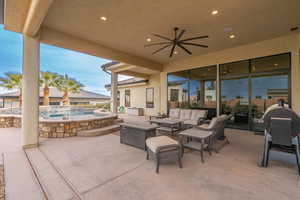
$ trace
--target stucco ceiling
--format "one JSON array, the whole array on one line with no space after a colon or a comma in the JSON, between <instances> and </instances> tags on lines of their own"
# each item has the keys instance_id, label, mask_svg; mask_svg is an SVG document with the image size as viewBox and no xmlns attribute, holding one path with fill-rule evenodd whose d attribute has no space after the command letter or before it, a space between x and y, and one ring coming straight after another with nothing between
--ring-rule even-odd
<instances>
[{"instance_id":1,"label":"stucco ceiling","mask_svg":"<svg viewBox=\"0 0 300 200\"><path fill-rule=\"evenodd\" d=\"M161 41L152 36L153 32L170 37L173 35L172 29L176 26L187 30L185 37L205 35L210 35L209 39L199 40L199 43L208 45L210 47L206 49L194 47L188 47L192 51L194 55L199 55L244 44L250 43L275 37L290 33L290 28L296 26L300 26L300 0L250 0L252 1L241 0L148 0L55 0L51 6L43 25L56 30L70 34L83 39L96 42L105 46L123 51L138 56L158 62L165 63L190 56L181 50L177 49L179 53L170 59L168 50L154 55L150 54L158 47L146 48L143 45L149 43L145 40L150 37L152 42ZM104 22L100 20L101 15L107 17L107 21ZM210 14L214 10L219 10L218 14L214 16ZM233 39L228 38L231 33L237 36Z\"/></svg>"}]
</instances>

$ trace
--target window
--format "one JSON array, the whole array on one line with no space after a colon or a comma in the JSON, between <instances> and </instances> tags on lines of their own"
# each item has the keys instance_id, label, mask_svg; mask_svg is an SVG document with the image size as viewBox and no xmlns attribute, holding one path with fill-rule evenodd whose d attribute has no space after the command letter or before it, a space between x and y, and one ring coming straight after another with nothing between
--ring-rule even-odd
<instances>
[{"instance_id":1,"label":"window","mask_svg":"<svg viewBox=\"0 0 300 200\"><path fill-rule=\"evenodd\" d=\"M154 88L146 88L146 108L154 108Z\"/></svg>"},{"instance_id":2,"label":"window","mask_svg":"<svg viewBox=\"0 0 300 200\"><path fill-rule=\"evenodd\" d=\"M120 91L117 91L117 106L120 106Z\"/></svg>"},{"instance_id":3,"label":"window","mask_svg":"<svg viewBox=\"0 0 300 200\"><path fill-rule=\"evenodd\" d=\"M190 107L195 108L216 108L217 103L216 98L216 80L217 70L216 66L211 66L207 67L203 67L195 69L190 70Z\"/></svg>"},{"instance_id":4,"label":"window","mask_svg":"<svg viewBox=\"0 0 300 200\"><path fill-rule=\"evenodd\" d=\"M220 75L224 78L222 79L229 78L237 76L248 75L249 73L249 60L245 60L243 61L239 61L230 63L222 64L220 66Z\"/></svg>"},{"instance_id":5,"label":"window","mask_svg":"<svg viewBox=\"0 0 300 200\"><path fill-rule=\"evenodd\" d=\"M177 102L179 98L179 89L170 89L170 101L173 102Z\"/></svg>"},{"instance_id":6,"label":"window","mask_svg":"<svg viewBox=\"0 0 300 200\"><path fill-rule=\"evenodd\" d=\"M257 119L261 118L269 106L275 104L281 99L290 104L290 87L289 85L290 55L289 53L283 54L264 57L224 64L220 65L221 69L220 77L221 79L221 94L222 98L221 113L230 114L233 116L227 123L228 127L246 129L259 130L261 125L257 124Z\"/></svg>"},{"instance_id":7,"label":"window","mask_svg":"<svg viewBox=\"0 0 300 200\"><path fill-rule=\"evenodd\" d=\"M178 72L172 73L168 75L168 100L169 108L184 108L189 106L188 96L189 92L188 86L189 76L188 71L182 71Z\"/></svg>"},{"instance_id":8,"label":"window","mask_svg":"<svg viewBox=\"0 0 300 200\"><path fill-rule=\"evenodd\" d=\"M203 67L190 70L181 71L168 74L168 104L169 108L211 108L215 109L217 104L216 91L216 84L217 68L214 64L214 66Z\"/></svg>"},{"instance_id":9,"label":"window","mask_svg":"<svg viewBox=\"0 0 300 200\"><path fill-rule=\"evenodd\" d=\"M125 90L125 107L130 107L130 90Z\"/></svg>"},{"instance_id":10,"label":"window","mask_svg":"<svg viewBox=\"0 0 300 200\"><path fill-rule=\"evenodd\" d=\"M260 58L252 59L251 62L251 71L252 73L263 72L272 72L280 70L289 69L290 67L290 55L288 54L280 54L282 55L270 56Z\"/></svg>"}]
</instances>

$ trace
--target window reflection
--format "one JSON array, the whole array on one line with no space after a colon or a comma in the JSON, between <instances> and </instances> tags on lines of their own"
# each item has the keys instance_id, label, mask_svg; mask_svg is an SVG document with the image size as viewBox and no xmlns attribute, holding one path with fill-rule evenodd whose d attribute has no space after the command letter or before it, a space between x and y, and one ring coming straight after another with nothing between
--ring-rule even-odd
<instances>
[{"instance_id":1,"label":"window reflection","mask_svg":"<svg viewBox=\"0 0 300 200\"><path fill-rule=\"evenodd\" d=\"M281 54L283 55L271 56L261 58L253 59L251 61L251 71L252 73L261 72L265 72L269 71L271 72L277 70L287 69L290 68L290 58L289 54Z\"/></svg>"},{"instance_id":2,"label":"window reflection","mask_svg":"<svg viewBox=\"0 0 300 200\"><path fill-rule=\"evenodd\" d=\"M190 75L190 101L191 107L196 108L216 108L217 103L216 99L216 80L217 70L216 66L209 66L211 67L207 67L195 69L191 70Z\"/></svg>"},{"instance_id":3,"label":"window reflection","mask_svg":"<svg viewBox=\"0 0 300 200\"><path fill-rule=\"evenodd\" d=\"M188 100L188 72L186 71L181 71L183 72L179 72L173 73L168 75L168 100L169 108L185 108L189 107Z\"/></svg>"},{"instance_id":4,"label":"window reflection","mask_svg":"<svg viewBox=\"0 0 300 200\"><path fill-rule=\"evenodd\" d=\"M249 112L249 107L248 82L248 78L240 78L238 79L222 80L221 85L221 93L222 109L222 113L227 115L231 114L232 116L231 120L228 123L230 127L236 127L246 129L248 128Z\"/></svg>"},{"instance_id":5,"label":"window reflection","mask_svg":"<svg viewBox=\"0 0 300 200\"><path fill-rule=\"evenodd\" d=\"M237 75L248 74L249 72L249 61L247 60L243 61L241 61L229 63L223 64L219 66L221 66L220 71L221 76L232 76Z\"/></svg>"},{"instance_id":6,"label":"window reflection","mask_svg":"<svg viewBox=\"0 0 300 200\"><path fill-rule=\"evenodd\" d=\"M289 99L288 98L288 75L274 75L272 76L266 76L262 77L258 76L259 77L253 77L251 81L252 83L252 97L251 101L253 113L253 117L256 118L260 118L269 106L276 104L279 100L283 99L284 101L288 103Z\"/></svg>"}]
</instances>

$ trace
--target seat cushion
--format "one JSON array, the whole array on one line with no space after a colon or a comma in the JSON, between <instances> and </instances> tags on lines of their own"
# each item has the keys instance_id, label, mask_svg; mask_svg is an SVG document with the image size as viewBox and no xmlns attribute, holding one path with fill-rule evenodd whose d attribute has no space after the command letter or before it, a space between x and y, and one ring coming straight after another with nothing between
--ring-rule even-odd
<instances>
[{"instance_id":1,"label":"seat cushion","mask_svg":"<svg viewBox=\"0 0 300 200\"><path fill-rule=\"evenodd\" d=\"M205 119L207 118L207 114L209 112L206 110L192 110L191 116L191 120L199 120L199 118Z\"/></svg>"},{"instance_id":2,"label":"seat cushion","mask_svg":"<svg viewBox=\"0 0 300 200\"><path fill-rule=\"evenodd\" d=\"M180 114L180 120L190 120L191 116L191 110L189 109L181 109Z\"/></svg>"},{"instance_id":3,"label":"seat cushion","mask_svg":"<svg viewBox=\"0 0 300 200\"><path fill-rule=\"evenodd\" d=\"M194 125L194 126L198 125L198 120L186 120L182 123L189 125Z\"/></svg>"},{"instance_id":4,"label":"seat cushion","mask_svg":"<svg viewBox=\"0 0 300 200\"><path fill-rule=\"evenodd\" d=\"M170 138L166 136L158 136L156 137L151 137L146 140L146 144L147 146L151 151L155 153L159 152L162 148L177 147L179 146L179 143L177 141Z\"/></svg>"},{"instance_id":5,"label":"seat cushion","mask_svg":"<svg viewBox=\"0 0 300 200\"><path fill-rule=\"evenodd\" d=\"M180 115L180 109L176 108L172 108L174 109L170 109L169 114L169 118L179 119Z\"/></svg>"},{"instance_id":6,"label":"seat cushion","mask_svg":"<svg viewBox=\"0 0 300 200\"><path fill-rule=\"evenodd\" d=\"M197 126L203 129L208 129L209 125L210 124L203 124L199 126Z\"/></svg>"}]
</instances>

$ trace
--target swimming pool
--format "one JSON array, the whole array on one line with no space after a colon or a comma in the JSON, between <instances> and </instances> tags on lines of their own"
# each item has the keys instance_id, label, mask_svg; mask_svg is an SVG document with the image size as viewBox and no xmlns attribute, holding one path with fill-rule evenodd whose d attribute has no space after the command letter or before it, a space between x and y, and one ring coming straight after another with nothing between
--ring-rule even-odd
<instances>
[{"instance_id":1,"label":"swimming pool","mask_svg":"<svg viewBox=\"0 0 300 200\"><path fill-rule=\"evenodd\" d=\"M46 106L41 106L40 109L40 118L45 119L62 120L83 119L97 117L105 116L106 114L105 113L97 112L97 109L93 108L82 107L72 106L50 106L44 107ZM0 110L0 115L21 115L21 109L19 108L5 108Z\"/></svg>"},{"instance_id":2,"label":"swimming pool","mask_svg":"<svg viewBox=\"0 0 300 200\"><path fill-rule=\"evenodd\" d=\"M76 136L79 131L89 130L96 129L118 124L119 123L117 115L112 113L106 112L102 112L96 109L84 107L72 106L51 106L47 107L41 106L40 109L39 132L40 137L55 138L59 138ZM22 120L21 111L19 108L12 108L8 109L0 109L0 128L11 128L9 127L21 128L22 124Z\"/></svg>"}]
</instances>

